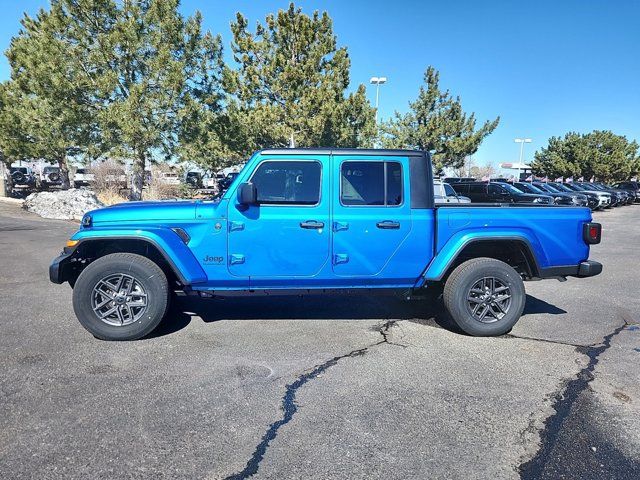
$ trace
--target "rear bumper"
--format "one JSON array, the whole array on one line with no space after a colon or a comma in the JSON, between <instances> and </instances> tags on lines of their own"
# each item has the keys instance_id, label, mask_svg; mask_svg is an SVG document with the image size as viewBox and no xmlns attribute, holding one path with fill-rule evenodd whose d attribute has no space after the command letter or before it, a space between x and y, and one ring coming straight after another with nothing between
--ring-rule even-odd
<instances>
[{"instance_id":1,"label":"rear bumper","mask_svg":"<svg viewBox=\"0 0 640 480\"><path fill-rule=\"evenodd\" d=\"M541 269L540 274L540 278L553 278L570 276L583 278L586 277L596 276L602 272L603 267L601 263L591 260L586 260L577 265L554 267Z\"/></svg>"}]
</instances>

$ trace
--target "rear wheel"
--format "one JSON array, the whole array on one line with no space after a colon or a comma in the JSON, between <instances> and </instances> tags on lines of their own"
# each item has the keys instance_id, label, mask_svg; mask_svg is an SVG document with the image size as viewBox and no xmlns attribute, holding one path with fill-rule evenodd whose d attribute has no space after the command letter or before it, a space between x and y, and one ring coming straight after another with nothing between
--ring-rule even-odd
<instances>
[{"instance_id":1,"label":"rear wheel","mask_svg":"<svg viewBox=\"0 0 640 480\"><path fill-rule=\"evenodd\" d=\"M155 329L165 315L168 308L169 292L167 279L161 268L146 257L130 253L113 253L97 259L86 267L76 280L73 292L73 304L76 315L82 325L96 337L105 340L134 340L145 336Z\"/></svg>"},{"instance_id":2,"label":"rear wheel","mask_svg":"<svg viewBox=\"0 0 640 480\"><path fill-rule=\"evenodd\" d=\"M524 284L520 276L512 267L501 261L489 258L475 258L467 261L458 266L452 273L446 282L443 296L445 305L455 323L466 333L476 336L485 336L500 335L509 331L519 319L523 311L526 298Z\"/></svg>"}]
</instances>

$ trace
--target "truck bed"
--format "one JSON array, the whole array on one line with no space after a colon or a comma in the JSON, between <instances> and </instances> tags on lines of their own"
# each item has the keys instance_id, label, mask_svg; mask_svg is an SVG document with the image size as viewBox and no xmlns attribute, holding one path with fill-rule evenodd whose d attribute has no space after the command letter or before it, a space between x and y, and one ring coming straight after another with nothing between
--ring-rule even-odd
<instances>
[{"instance_id":1,"label":"truck bed","mask_svg":"<svg viewBox=\"0 0 640 480\"><path fill-rule=\"evenodd\" d=\"M591 221L590 209L581 207L541 206L522 204L471 204L453 204L438 206L436 212L436 227L434 247L436 262L446 262L449 255L438 255L441 251L452 252L460 251L468 242L471 237L477 238L485 235L494 239L514 239L521 240L527 244L534 255L541 269L569 265L576 265L588 258L590 248L583 240L582 224Z\"/></svg>"}]
</instances>

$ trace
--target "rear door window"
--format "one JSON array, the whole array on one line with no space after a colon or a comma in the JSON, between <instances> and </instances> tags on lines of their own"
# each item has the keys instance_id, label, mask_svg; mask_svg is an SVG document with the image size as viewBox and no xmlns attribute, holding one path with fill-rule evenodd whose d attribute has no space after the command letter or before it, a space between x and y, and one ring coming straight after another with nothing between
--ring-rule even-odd
<instances>
[{"instance_id":1,"label":"rear door window","mask_svg":"<svg viewBox=\"0 0 640 480\"><path fill-rule=\"evenodd\" d=\"M347 161L342 163L341 170L341 186L340 199L342 204L346 206L397 206L403 203L402 166L399 162L376 162Z\"/></svg>"}]
</instances>

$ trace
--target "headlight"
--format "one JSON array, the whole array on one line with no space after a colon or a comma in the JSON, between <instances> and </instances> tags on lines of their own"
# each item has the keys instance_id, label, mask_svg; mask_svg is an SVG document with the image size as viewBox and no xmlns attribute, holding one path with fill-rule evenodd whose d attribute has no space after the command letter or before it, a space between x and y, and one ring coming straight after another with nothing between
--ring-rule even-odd
<instances>
[{"instance_id":1,"label":"headlight","mask_svg":"<svg viewBox=\"0 0 640 480\"><path fill-rule=\"evenodd\" d=\"M537 197L532 201L535 203L548 203L546 199L543 197Z\"/></svg>"}]
</instances>

